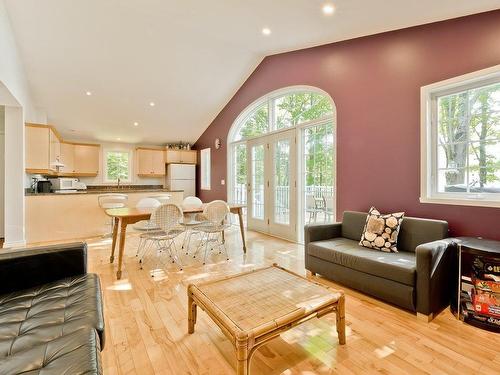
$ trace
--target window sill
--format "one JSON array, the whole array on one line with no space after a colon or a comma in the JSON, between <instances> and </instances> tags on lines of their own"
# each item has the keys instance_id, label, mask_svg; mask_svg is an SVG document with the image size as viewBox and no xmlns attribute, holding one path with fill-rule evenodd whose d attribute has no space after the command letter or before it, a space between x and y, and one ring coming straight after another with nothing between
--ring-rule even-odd
<instances>
[{"instance_id":1,"label":"window sill","mask_svg":"<svg viewBox=\"0 0 500 375\"><path fill-rule=\"evenodd\" d=\"M420 203L431 204L451 205L468 206L485 207L496 208L500 208L500 200L477 199L457 198L443 198L431 197L433 198L425 197L420 197Z\"/></svg>"}]
</instances>

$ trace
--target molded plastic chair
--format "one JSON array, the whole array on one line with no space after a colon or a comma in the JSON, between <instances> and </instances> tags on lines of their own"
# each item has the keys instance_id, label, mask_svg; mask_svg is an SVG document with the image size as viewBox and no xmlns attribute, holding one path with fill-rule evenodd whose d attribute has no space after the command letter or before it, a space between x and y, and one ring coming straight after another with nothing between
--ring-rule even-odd
<instances>
[{"instance_id":1,"label":"molded plastic chair","mask_svg":"<svg viewBox=\"0 0 500 375\"><path fill-rule=\"evenodd\" d=\"M126 207L128 199L128 195L120 193L106 193L98 195L98 201L99 207L105 211L108 209L117 208L121 208ZM110 233L105 233L104 237L111 235L113 228L113 221L112 218L110 223L111 229Z\"/></svg>"}]
</instances>

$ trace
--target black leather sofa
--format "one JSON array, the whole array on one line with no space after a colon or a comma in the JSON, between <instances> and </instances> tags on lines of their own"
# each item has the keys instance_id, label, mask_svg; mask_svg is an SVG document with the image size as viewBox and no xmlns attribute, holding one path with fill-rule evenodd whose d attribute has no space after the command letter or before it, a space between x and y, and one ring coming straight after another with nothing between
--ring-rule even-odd
<instances>
[{"instance_id":1,"label":"black leather sofa","mask_svg":"<svg viewBox=\"0 0 500 375\"><path fill-rule=\"evenodd\" d=\"M305 267L313 274L318 274L347 286L417 313L419 318L429 321L438 312L449 305L456 266L456 244L448 237L448 223L444 221L407 217L403 219L398 239L398 253L388 253L362 247L359 243L368 213L345 211L342 223L318 225L309 225L305 227Z\"/></svg>"},{"instance_id":2,"label":"black leather sofa","mask_svg":"<svg viewBox=\"0 0 500 375\"><path fill-rule=\"evenodd\" d=\"M13 250L3 250L0 254L0 375L27 374L51 375L68 374L102 374L100 353L104 345L104 322L102 296L99 278L94 274L87 274L87 248L85 243L75 243L54 246Z\"/></svg>"}]
</instances>

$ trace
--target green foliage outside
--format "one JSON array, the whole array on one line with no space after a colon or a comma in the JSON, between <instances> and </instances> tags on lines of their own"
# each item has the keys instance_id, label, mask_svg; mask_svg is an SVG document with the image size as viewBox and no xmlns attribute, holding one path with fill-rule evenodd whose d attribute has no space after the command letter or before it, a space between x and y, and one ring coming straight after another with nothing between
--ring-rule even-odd
<instances>
[{"instance_id":1,"label":"green foliage outside","mask_svg":"<svg viewBox=\"0 0 500 375\"><path fill-rule=\"evenodd\" d=\"M332 122L323 125L307 128L304 147L306 156L306 186L333 186L333 131ZM328 98L320 94L304 92L306 93L293 93L274 100L275 116L274 122L276 129L281 129L294 126L324 117L332 113L332 107ZM259 107L250 115L241 128L236 138L238 140L265 134L269 131L269 123L268 102ZM235 177L237 185L247 185L247 153L246 144L235 145L234 154ZM286 144L282 143L277 155L280 162L275 171L279 186L288 186L289 168L285 153L287 148ZM259 183L263 174L264 163L254 163L254 173L258 178L254 183ZM263 157L263 148L254 150L259 154L253 157L259 159Z\"/></svg>"},{"instance_id":2,"label":"green foliage outside","mask_svg":"<svg viewBox=\"0 0 500 375\"><path fill-rule=\"evenodd\" d=\"M499 181L500 159L498 144L500 137L500 84L494 84L488 86L442 97L438 101L438 134L439 146L444 155L444 159L440 166L447 169L444 173L446 186L455 185L462 185L467 183L467 172L469 176L469 186L477 188L482 188L488 184Z\"/></svg>"},{"instance_id":3,"label":"green foliage outside","mask_svg":"<svg viewBox=\"0 0 500 375\"><path fill-rule=\"evenodd\" d=\"M121 180L129 180L129 152L109 152L106 154L107 172L107 180L112 181L117 181L119 177Z\"/></svg>"}]
</instances>

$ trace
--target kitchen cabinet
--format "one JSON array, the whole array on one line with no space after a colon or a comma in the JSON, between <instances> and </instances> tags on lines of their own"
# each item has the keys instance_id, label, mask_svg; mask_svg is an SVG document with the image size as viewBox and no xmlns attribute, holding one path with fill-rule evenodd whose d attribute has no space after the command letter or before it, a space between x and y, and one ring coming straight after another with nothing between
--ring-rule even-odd
<instances>
[{"instance_id":1,"label":"kitchen cabinet","mask_svg":"<svg viewBox=\"0 0 500 375\"><path fill-rule=\"evenodd\" d=\"M75 172L74 161L74 146L72 143L62 142L60 145L61 161L64 165L65 166L60 169L60 173L64 174L65 173L73 173Z\"/></svg>"},{"instance_id":2,"label":"kitchen cabinet","mask_svg":"<svg viewBox=\"0 0 500 375\"><path fill-rule=\"evenodd\" d=\"M74 176L96 176L99 172L99 165L100 145L92 144L86 144L74 143Z\"/></svg>"},{"instance_id":3,"label":"kitchen cabinet","mask_svg":"<svg viewBox=\"0 0 500 375\"><path fill-rule=\"evenodd\" d=\"M165 174L165 164L164 151L162 150L146 148L136 148L137 158L137 166L138 170L137 175L144 177L163 177Z\"/></svg>"},{"instance_id":4,"label":"kitchen cabinet","mask_svg":"<svg viewBox=\"0 0 500 375\"><path fill-rule=\"evenodd\" d=\"M54 129L51 127L47 130L49 130L49 141L50 145L49 150L49 169L55 173L59 172L56 165L60 163L60 149L61 141L58 135Z\"/></svg>"},{"instance_id":5,"label":"kitchen cabinet","mask_svg":"<svg viewBox=\"0 0 500 375\"><path fill-rule=\"evenodd\" d=\"M197 150L166 150L166 163L169 164L177 163L180 164L197 164Z\"/></svg>"},{"instance_id":6,"label":"kitchen cabinet","mask_svg":"<svg viewBox=\"0 0 500 375\"><path fill-rule=\"evenodd\" d=\"M26 171L29 173L49 173L50 155L50 146L49 129L47 126L35 124L27 124L25 128L25 155Z\"/></svg>"}]
</instances>

